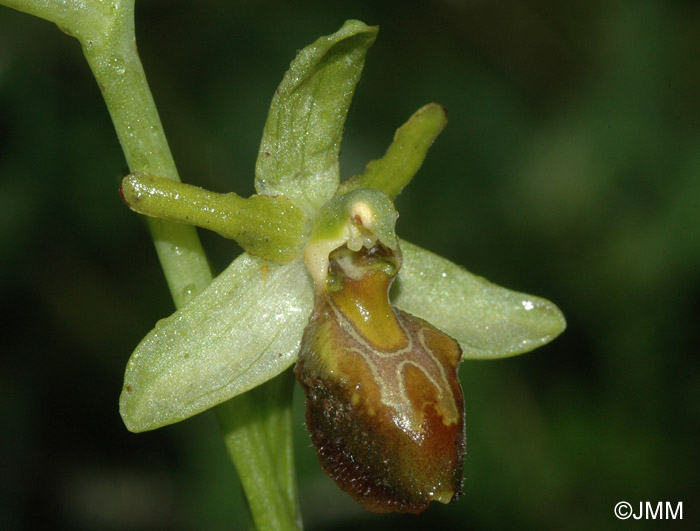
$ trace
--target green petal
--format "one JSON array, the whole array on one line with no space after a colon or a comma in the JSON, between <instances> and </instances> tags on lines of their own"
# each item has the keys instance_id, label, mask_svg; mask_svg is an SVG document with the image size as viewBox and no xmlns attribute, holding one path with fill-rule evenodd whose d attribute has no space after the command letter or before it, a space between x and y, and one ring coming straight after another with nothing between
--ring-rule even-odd
<instances>
[{"instance_id":1,"label":"green petal","mask_svg":"<svg viewBox=\"0 0 700 531\"><path fill-rule=\"evenodd\" d=\"M463 348L463 359L491 359L515 355L529 351L552 340L564 330L566 325L563 315L553 303L541 298L512 291L494 284L441 257L402 240L400 244L403 257L403 265L392 290L393 302L396 307L427 321L458 341Z\"/></svg>"},{"instance_id":2,"label":"green petal","mask_svg":"<svg viewBox=\"0 0 700 531\"><path fill-rule=\"evenodd\" d=\"M257 162L255 184L258 193L268 195L283 195L292 200L310 216L333 195L339 183L338 155L347 111L364 64L365 54L375 39L377 30L358 21L349 21L335 34L321 38L302 50L291 64L274 96L264 130Z\"/></svg>"},{"instance_id":3,"label":"green petal","mask_svg":"<svg viewBox=\"0 0 700 531\"><path fill-rule=\"evenodd\" d=\"M424 106L417 111L396 131L393 141L382 158L369 162L364 172L349 179L341 185L341 192L362 188L369 188L379 190L393 200L410 181L417 172L422 164L431 145L447 123L447 117L445 109L440 104L432 103Z\"/></svg>"},{"instance_id":4,"label":"green petal","mask_svg":"<svg viewBox=\"0 0 700 531\"><path fill-rule=\"evenodd\" d=\"M276 263L287 263L300 256L305 241L308 219L301 209L285 197L255 196L244 198L232 193L221 194L169 179L134 171L123 179L120 194L130 208L139 213L182 223L187 223L215 231L224 237L233 239L248 253Z\"/></svg>"},{"instance_id":5,"label":"green petal","mask_svg":"<svg viewBox=\"0 0 700 531\"><path fill-rule=\"evenodd\" d=\"M274 377L296 361L302 335L313 306L313 289L303 261L297 260L281 267L243 253L196 298L169 317L159 322L138 346L128 362L123 391L120 398L120 411L127 428L134 432L145 431L182 420L242 393Z\"/></svg>"}]
</instances>

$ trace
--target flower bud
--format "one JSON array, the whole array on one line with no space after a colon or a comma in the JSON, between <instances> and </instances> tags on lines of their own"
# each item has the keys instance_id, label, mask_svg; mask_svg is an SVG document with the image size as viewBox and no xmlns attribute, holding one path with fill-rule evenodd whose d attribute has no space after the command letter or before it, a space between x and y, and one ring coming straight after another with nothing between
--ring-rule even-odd
<instances>
[{"instance_id":1,"label":"flower bud","mask_svg":"<svg viewBox=\"0 0 700 531\"><path fill-rule=\"evenodd\" d=\"M307 423L324 471L362 506L373 512L422 512L433 499L448 504L459 495L465 446L463 396L456 369L462 355L458 343L426 322L392 307L387 293L400 265L400 252L378 244L353 251L345 245L329 254L326 282L316 288L315 309L304 333L300 355L295 371L307 397Z\"/></svg>"}]
</instances>

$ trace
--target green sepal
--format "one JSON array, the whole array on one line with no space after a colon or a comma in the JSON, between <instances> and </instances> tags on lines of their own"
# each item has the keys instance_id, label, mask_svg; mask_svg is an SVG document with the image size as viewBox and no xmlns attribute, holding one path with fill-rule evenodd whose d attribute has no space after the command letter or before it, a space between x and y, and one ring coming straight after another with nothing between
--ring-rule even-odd
<instances>
[{"instance_id":1,"label":"green sepal","mask_svg":"<svg viewBox=\"0 0 700 531\"><path fill-rule=\"evenodd\" d=\"M120 402L120 412L128 430L135 432L150 430L185 419L259 385L277 375L296 361L302 335L313 306L313 290L303 262L299 260L280 266L243 253L198 296L168 318L161 320L137 347L128 362Z\"/></svg>"},{"instance_id":2,"label":"green sepal","mask_svg":"<svg viewBox=\"0 0 700 531\"><path fill-rule=\"evenodd\" d=\"M136 172L125 177L120 188L121 196L130 208L138 213L178 222L191 224L214 231L227 238L235 239L245 251L261 258L279 263L287 263L300 256L307 232L308 218L301 209L285 197L255 196L244 198L233 193L221 194L161 177Z\"/></svg>"},{"instance_id":3,"label":"green sepal","mask_svg":"<svg viewBox=\"0 0 700 531\"><path fill-rule=\"evenodd\" d=\"M403 266L392 289L392 300L396 307L427 321L458 341L463 351L463 359L495 359L527 352L547 343L564 331L566 324L563 314L553 303L541 298L513 291L496 285L443 258L400 239L403 261Z\"/></svg>"},{"instance_id":4,"label":"green sepal","mask_svg":"<svg viewBox=\"0 0 700 531\"><path fill-rule=\"evenodd\" d=\"M334 194L339 183L339 170L338 159L344 124L350 102L363 67L366 52L376 38L377 28L367 26L362 22L349 20L334 34L320 38L300 52L291 64L273 98L264 130L256 167L255 187L258 193L268 195L285 195L310 215Z\"/></svg>"},{"instance_id":5,"label":"green sepal","mask_svg":"<svg viewBox=\"0 0 700 531\"><path fill-rule=\"evenodd\" d=\"M444 107L435 103L431 103L424 106L417 111L396 131L393 141L382 158L368 162L364 172L349 179L341 185L340 191L344 192L360 188L371 188L381 191L393 200L410 181L417 172L422 164L431 145L447 123L447 115Z\"/></svg>"}]
</instances>

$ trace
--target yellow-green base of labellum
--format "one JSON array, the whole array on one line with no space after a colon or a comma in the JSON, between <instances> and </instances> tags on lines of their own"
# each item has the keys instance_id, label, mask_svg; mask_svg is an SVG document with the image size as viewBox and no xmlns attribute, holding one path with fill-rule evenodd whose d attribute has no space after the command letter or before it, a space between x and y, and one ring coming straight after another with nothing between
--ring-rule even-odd
<instances>
[{"instance_id":1,"label":"yellow-green base of labellum","mask_svg":"<svg viewBox=\"0 0 700 531\"><path fill-rule=\"evenodd\" d=\"M462 467L465 448L463 396L456 369L462 354L458 343L422 320L390 307L388 290L394 275L377 265L376 251L355 253L350 272L342 270L348 258L331 259L329 277L334 279L330 291L317 293L315 310L304 334L300 356L295 372L307 396L307 423L324 471L363 507L374 512L421 512L434 500L446 503L456 500L462 481Z\"/></svg>"}]
</instances>

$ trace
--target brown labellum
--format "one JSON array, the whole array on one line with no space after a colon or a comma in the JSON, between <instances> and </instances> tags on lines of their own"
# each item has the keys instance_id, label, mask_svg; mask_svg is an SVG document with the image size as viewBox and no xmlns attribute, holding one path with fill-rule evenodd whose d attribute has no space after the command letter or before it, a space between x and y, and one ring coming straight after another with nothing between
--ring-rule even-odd
<instances>
[{"instance_id":1,"label":"brown labellum","mask_svg":"<svg viewBox=\"0 0 700 531\"><path fill-rule=\"evenodd\" d=\"M463 396L456 369L462 355L458 343L425 321L393 308L388 300L388 290L397 271L400 257L378 245L368 250L351 251L344 247L331 254L326 289L317 289L315 310L304 334L300 356L295 372L307 396L307 423L324 471L362 506L373 512L422 512L433 499L448 504L459 495L465 446Z\"/></svg>"}]
</instances>

